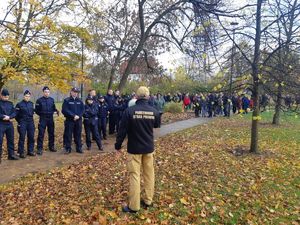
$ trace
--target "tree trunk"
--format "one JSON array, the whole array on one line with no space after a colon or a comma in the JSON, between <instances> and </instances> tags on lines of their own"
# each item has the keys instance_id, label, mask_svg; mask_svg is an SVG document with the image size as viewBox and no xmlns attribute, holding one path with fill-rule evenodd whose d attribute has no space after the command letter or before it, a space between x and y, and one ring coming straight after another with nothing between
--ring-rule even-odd
<instances>
[{"instance_id":1,"label":"tree trunk","mask_svg":"<svg viewBox=\"0 0 300 225\"><path fill-rule=\"evenodd\" d=\"M275 112L273 118L272 124L277 125L281 124L280 123L280 111L282 99L282 86L279 84L277 92L277 96L275 108Z\"/></svg>"},{"instance_id":2,"label":"tree trunk","mask_svg":"<svg viewBox=\"0 0 300 225\"><path fill-rule=\"evenodd\" d=\"M260 52L261 30L261 11L262 1L264 0L257 0L256 21L256 33L255 40L254 59L252 65L253 88L253 93L254 109L252 117L251 138L250 152L255 153L257 153L259 149L258 146L258 125L260 117L259 116L260 112L259 101L259 77L258 79L259 69Z\"/></svg>"},{"instance_id":3,"label":"tree trunk","mask_svg":"<svg viewBox=\"0 0 300 225\"><path fill-rule=\"evenodd\" d=\"M120 46L120 50L118 50L118 52L110 72L110 78L107 91L111 89L112 89L112 87L115 75L117 68L118 65L120 65L121 59L121 49L123 48L124 42L122 42Z\"/></svg>"},{"instance_id":4,"label":"tree trunk","mask_svg":"<svg viewBox=\"0 0 300 225\"><path fill-rule=\"evenodd\" d=\"M3 76L4 75L0 74L0 91L1 91L5 83L4 78L3 80Z\"/></svg>"},{"instance_id":5,"label":"tree trunk","mask_svg":"<svg viewBox=\"0 0 300 225\"><path fill-rule=\"evenodd\" d=\"M253 94L254 108L252 118L251 137L251 141L250 152L255 153L256 153L259 151L258 144L258 128L260 115L259 98L259 89L258 80L257 82L253 82L258 84L254 84Z\"/></svg>"},{"instance_id":6,"label":"tree trunk","mask_svg":"<svg viewBox=\"0 0 300 225\"><path fill-rule=\"evenodd\" d=\"M125 86L129 75L131 72L133 66L141 51L142 51L145 40L143 39L144 40L140 40L140 42L134 53L130 58L129 60L126 68L123 75L122 75L119 86L118 87L118 91L119 89L121 93Z\"/></svg>"},{"instance_id":7,"label":"tree trunk","mask_svg":"<svg viewBox=\"0 0 300 225\"><path fill-rule=\"evenodd\" d=\"M114 64L112 68L111 67L110 75L110 79L108 84L107 91L111 89L112 89L112 87L113 83L116 70L116 66Z\"/></svg>"}]
</instances>

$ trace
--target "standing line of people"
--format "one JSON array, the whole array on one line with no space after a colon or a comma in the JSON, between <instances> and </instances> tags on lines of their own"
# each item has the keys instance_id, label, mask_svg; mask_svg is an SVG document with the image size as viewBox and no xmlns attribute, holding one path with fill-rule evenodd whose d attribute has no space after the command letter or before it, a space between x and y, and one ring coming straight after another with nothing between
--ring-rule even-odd
<instances>
[{"instance_id":1,"label":"standing line of people","mask_svg":"<svg viewBox=\"0 0 300 225\"><path fill-rule=\"evenodd\" d=\"M55 141L54 128L54 123L53 114L57 113L59 116L59 112L56 108L53 98L50 97L50 89L47 87L43 87L43 96L37 100L34 108L34 104L31 100L31 91L25 90L23 100L16 104L16 108L9 99L9 92L6 88L1 91L0 109L0 163L2 158L2 151L4 134L5 136L6 134L8 154L8 160L17 160L26 157L25 150L25 140L27 134L27 156L35 156L34 148L35 140L34 142L35 126L33 117L35 112L39 117L37 147L37 154L42 155L43 151L43 142L46 128L48 130L49 144L49 150L53 152L57 151L54 145ZM14 142L14 132L13 119L17 120L17 130L19 134L18 149L19 158L15 155Z\"/></svg>"},{"instance_id":2,"label":"standing line of people","mask_svg":"<svg viewBox=\"0 0 300 225\"><path fill-rule=\"evenodd\" d=\"M9 92L5 89L1 90L0 111L0 158L2 158L2 153L3 139L5 135L7 140L8 160L16 160L29 156L42 155L44 150L44 136L47 129L48 135L48 149L52 152L56 152L55 143L55 128L54 115L60 116L60 112L56 107L54 99L50 95L50 88L46 86L42 88L43 96L37 99L35 105L31 100L31 94L29 90L25 90L23 100L16 104L16 108L9 99ZM79 97L79 88L73 87L70 92L70 96L64 99L62 106L62 114L65 116L63 138L63 144L66 155L72 152L72 139L74 140L77 153L83 153L81 135L84 124L85 140L87 146L87 150L91 150L92 138L96 143L99 150L103 150L102 139L107 140L106 128L108 123L109 130L109 134L115 134L119 129L119 125L124 111L128 106L129 100L135 96L129 98L121 97L119 91L115 91L109 90L106 96L100 95L96 95L96 90L90 90L88 95L84 103ZM18 157L15 153L14 144L14 132L13 119L17 120L17 130L19 134L18 149ZM34 150L35 144L35 131L34 114L39 116L37 141L37 151ZM24 146L27 137L27 153Z\"/></svg>"}]
</instances>

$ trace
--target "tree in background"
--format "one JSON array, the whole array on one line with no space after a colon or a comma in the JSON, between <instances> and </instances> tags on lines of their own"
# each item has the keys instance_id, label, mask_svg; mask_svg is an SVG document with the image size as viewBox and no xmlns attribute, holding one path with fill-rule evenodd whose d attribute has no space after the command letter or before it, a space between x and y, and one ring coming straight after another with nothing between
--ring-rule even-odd
<instances>
[{"instance_id":1,"label":"tree in background","mask_svg":"<svg viewBox=\"0 0 300 225\"><path fill-rule=\"evenodd\" d=\"M269 49L273 43L279 49L274 54L270 54L270 50L266 49L262 54L264 58L270 58L262 67L262 73L264 78L262 82L263 87L269 95L273 97L275 101L275 111L272 123L278 125L280 122L280 112L285 110L284 99L284 95L289 95L294 98L299 94L300 84L299 76L300 70L300 64L299 60L300 56L300 40L299 36L300 24L300 4L298 0L277 0L277 1L269 3L270 11L271 16L278 18L272 27L270 27L270 31L264 33L265 39L267 39Z\"/></svg>"},{"instance_id":2,"label":"tree in background","mask_svg":"<svg viewBox=\"0 0 300 225\"><path fill-rule=\"evenodd\" d=\"M58 87L61 91L66 91L69 87L71 81L83 79L85 75L79 65L80 61L74 55L74 48L79 40L83 40L88 46L91 39L87 29L74 25L65 24L60 20L64 14L70 14L77 9L76 1L50 0L41 1L37 0L23 1L25 0L14 0L9 2L4 16L0 21L1 26L0 29L0 57L2 60L0 71L0 88L2 88L8 80L18 80L22 82L33 83L44 83L49 85Z\"/></svg>"},{"instance_id":3,"label":"tree in background","mask_svg":"<svg viewBox=\"0 0 300 225\"><path fill-rule=\"evenodd\" d=\"M254 104L252 118L251 137L250 152L258 153L258 130L259 120L261 119L260 112L260 103L259 99L260 97L262 84L266 78L262 74L264 66L269 63L273 56L279 53L283 47L287 45L288 41L287 39L279 44L272 40L277 40L276 34L278 34L279 30L273 27L285 16L291 16L294 10L291 6L283 13L276 15L270 15L271 10L269 5L263 0L257 0L256 4L250 5L252 4L246 5L238 9L233 9L232 12L225 15L217 14L216 15L223 30L229 39L247 62L251 69L250 73L251 81L248 85L248 89L252 91L252 97ZM236 33L239 37L239 41L243 41L248 43L249 48L243 49L232 36L233 30L234 29L227 25L234 19L239 20L240 24ZM267 53L267 56L262 57L262 52ZM296 9L299 9L300 5L296 4ZM276 0L272 1L272 3L276 3ZM219 19L223 17L228 19ZM264 49L262 50L262 45Z\"/></svg>"},{"instance_id":4,"label":"tree in background","mask_svg":"<svg viewBox=\"0 0 300 225\"><path fill-rule=\"evenodd\" d=\"M149 40L159 40L163 39L184 50L184 41L186 37L190 36L190 35L194 29L194 19L193 1L182 0L172 1L141 0L139 0L136 6L138 10L137 14L138 16L138 24L139 32L137 38L137 43L134 47L131 55L128 59L128 64L121 78L118 88L121 90L124 88L134 63L141 53L147 51L145 47L149 46ZM218 6L219 1L215 1L212 5L204 1L198 1L200 0L194 2L201 6L204 11L211 12Z\"/></svg>"}]
</instances>

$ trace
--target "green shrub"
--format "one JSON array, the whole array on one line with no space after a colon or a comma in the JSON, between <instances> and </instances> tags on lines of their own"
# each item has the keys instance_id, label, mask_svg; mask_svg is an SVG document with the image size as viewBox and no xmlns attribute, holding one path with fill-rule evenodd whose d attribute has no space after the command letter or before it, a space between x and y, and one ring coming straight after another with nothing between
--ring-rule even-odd
<instances>
[{"instance_id":1,"label":"green shrub","mask_svg":"<svg viewBox=\"0 0 300 225\"><path fill-rule=\"evenodd\" d=\"M182 107L182 103L178 103L173 102L169 103L168 103L165 105L164 112L175 113L181 113L183 109Z\"/></svg>"}]
</instances>

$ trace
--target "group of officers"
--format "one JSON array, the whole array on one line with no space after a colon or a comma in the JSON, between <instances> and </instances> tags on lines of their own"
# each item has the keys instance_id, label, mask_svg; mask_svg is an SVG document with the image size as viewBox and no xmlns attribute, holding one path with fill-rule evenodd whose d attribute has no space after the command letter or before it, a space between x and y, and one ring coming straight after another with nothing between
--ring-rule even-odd
<instances>
[{"instance_id":1,"label":"group of officers","mask_svg":"<svg viewBox=\"0 0 300 225\"><path fill-rule=\"evenodd\" d=\"M55 144L55 129L54 116L56 113L59 117L60 112L56 107L54 99L50 95L50 88L46 86L42 88L43 96L37 99L35 105L31 100L31 91L25 90L23 99L14 107L13 103L9 100L9 92L6 88L1 91L0 108L0 161L1 163L3 140L5 134L7 140L8 160L17 160L27 156L43 155L43 144L46 128L48 132L48 149L52 152L56 152ZM72 138L73 136L76 148L76 152L83 153L81 136L83 123L86 136L87 151L91 149L92 138L96 143L99 150L103 150L101 139L107 139L106 130L107 119L109 118L109 133L112 134L118 130L118 121L121 116L119 112L124 111L125 104L121 104L121 98L117 98L118 92L114 93L111 89L106 96L96 95L96 90L91 90L84 103L78 96L80 92L78 88L73 87L70 92L70 96L63 100L62 113L65 117L64 126L63 142L65 153L68 154L72 152ZM14 127L12 122L15 118L17 122L17 130L19 134L18 149L18 157L14 152ZM34 137L35 131L34 114L39 116L37 144L37 152L34 151L35 141ZM25 154L24 144L27 135L27 151Z\"/></svg>"}]
</instances>

